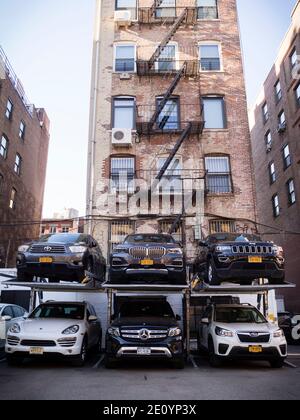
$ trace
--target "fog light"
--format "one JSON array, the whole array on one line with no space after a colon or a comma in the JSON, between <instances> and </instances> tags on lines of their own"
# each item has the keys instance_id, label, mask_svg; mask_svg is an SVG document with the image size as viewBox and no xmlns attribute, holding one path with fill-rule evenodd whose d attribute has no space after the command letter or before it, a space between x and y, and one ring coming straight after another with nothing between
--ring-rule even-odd
<instances>
[{"instance_id":1,"label":"fog light","mask_svg":"<svg viewBox=\"0 0 300 420\"><path fill-rule=\"evenodd\" d=\"M72 354L72 350L68 350L68 353L71 354Z\"/></svg>"}]
</instances>

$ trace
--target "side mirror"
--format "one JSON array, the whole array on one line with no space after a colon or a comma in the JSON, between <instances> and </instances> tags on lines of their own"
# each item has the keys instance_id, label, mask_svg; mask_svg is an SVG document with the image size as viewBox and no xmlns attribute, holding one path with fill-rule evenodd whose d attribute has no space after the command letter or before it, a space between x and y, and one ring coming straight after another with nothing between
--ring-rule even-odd
<instances>
[{"instance_id":1,"label":"side mirror","mask_svg":"<svg viewBox=\"0 0 300 420\"><path fill-rule=\"evenodd\" d=\"M177 321L181 321L182 319L180 315L176 315L176 319Z\"/></svg>"},{"instance_id":2,"label":"side mirror","mask_svg":"<svg viewBox=\"0 0 300 420\"><path fill-rule=\"evenodd\" d=\"M209 323L209 319L207 318L203 318L201 321L202 324L208 325Z\"/></svg>"},{"instance_id":3,"label":"side mirror","mask_svg":"<svg viewBox=\"0 0 300 420\"><path fill-rule=\"evenodd\" d=\"M12 317L10 316L2 316L1 318L0 316L0 320L3 321L11 321L12 319Z\"/></svg>"},{"instance_id":4,"label":"side mirror","mask_svg":"<svg viewBox=\"0 0 300 420\"><path fill-rule=\"evenodd\" d=\"M89 323L90 322L94 322L98 320L98 318L96 316L92 315L88 318Z\"/></svg>"}]
</instances>

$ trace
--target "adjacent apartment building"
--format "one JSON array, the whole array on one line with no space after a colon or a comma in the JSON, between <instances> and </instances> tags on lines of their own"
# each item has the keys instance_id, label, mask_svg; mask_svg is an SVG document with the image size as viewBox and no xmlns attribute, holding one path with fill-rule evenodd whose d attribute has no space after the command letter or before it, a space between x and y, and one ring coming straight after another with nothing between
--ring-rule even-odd
<instances>
[{"instance_id":1,"label":"adjacent apartment building","mask_svg":"<svg viewBox=\"0 0 300 420\"><path fill-rule=\"evenodd\" d=\"M250 120L254 167L257 196L258 221L265 226L261 228L268 238L285 248L287 267L287 280L300 286L299 272L300 268L300 178L300 146L299 142L300 134L300 13L300 4L298 0L292 15L292 23L283 41L277 58L265 82L262 90L250 114ZM300 295L294 291L285 292L287 310L300 311Z\"/></svg>"},{"instance_id":2,"label":"adjacent apartment building","mask_svg":"<svg viewBox=\"0 0 300 420\"><path fill-rule=\"evenodd\" d=\"M41 220L49 140L49 120L44 109L38 108L29 103L22 85L0 46L0 267L14 267L16 251L20 244L34 238L39 238L39 221Z\"/></svg>"},{"instance_id":3,"label":"adjacent apartment building","mask_svg":"<svg viewBox=\"0 0 300 420\"><path fill-rule=\"evenodd\" d=\"M97 4L93 61L88 166L87 213L90 217L89 232L95 236L108 255L114 245L121 242L128 233L168 232L184 243L190 260L194 257L197 241L210 233L219 232L255 232L255 208L253 170L251 162L251 149L236 0L98 0Z\"/></svg>"}]
</instances>

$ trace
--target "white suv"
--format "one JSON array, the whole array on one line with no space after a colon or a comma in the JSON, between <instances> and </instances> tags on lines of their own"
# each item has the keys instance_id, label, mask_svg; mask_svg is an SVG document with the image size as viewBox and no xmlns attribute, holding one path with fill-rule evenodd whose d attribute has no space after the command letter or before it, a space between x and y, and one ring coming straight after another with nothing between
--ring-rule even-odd
<instances>
[{"instance_id":1,"label":"white suv","mask_svg":"<svg viewBox=\"0 0 300 420\"><path fill-rule=\"evenodd\" d=\"M213 367L217 367L221 365L223 360L233 360L237 359L252 360L261 360L270 362L272 368L282 368L287 355L287 343L283 331L275 325L269 323L266 319L255 307L248 305L212 305L206 309L199 327L198 336L198 351L204 350L208 351L210 363Z\"/></svg>"},{"instance_id":2,"label":"white suv","mask_svg":"<svg viewBox=\"0 0 300 420\"><path fill-rule=\"evenodd\" d=\"M13 365L20 364L26 357L57 356L61 356L73 361L73 365L81 366L85 363L88 349L94 348L97 351L101 349L102 333L101 324L92 305L86 302L81 303L75 302L47 302L39 306L30 314L28 318L13 324L8 331L5 349L8 363Z\"/></svg>"}]
</instances>

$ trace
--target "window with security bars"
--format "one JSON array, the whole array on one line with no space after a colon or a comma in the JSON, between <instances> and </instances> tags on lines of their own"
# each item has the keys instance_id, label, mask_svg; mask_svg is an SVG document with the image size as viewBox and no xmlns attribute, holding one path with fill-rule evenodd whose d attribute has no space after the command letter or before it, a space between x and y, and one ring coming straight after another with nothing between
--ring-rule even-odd
<instances>
[{"instance_id":1,"label":"window with security bars","mask_svg":"<svg viewBox=\"0 0 300 420\"><path fill-rule=\"evenodd\" d=\"M160 221L159 224L159 229L160 233L167 234L169 234L171 228L173 224L173 221L169 221L169 220L167 221ZM182 224L180 223L173 234L172 235L176 242L181 242L183 241L182 228Z\"/></svg>"},{"instance_id":2,"label":"window with security bars","mask_svg":"<svg viewBox=\"0 0 300 420\"><path fill-rule=\"evenodd\" d=\"M198 19L201 20L211 20L218 19L218 5L217 0L197 0L198 14Z\"/></svg>"},{"instance_id":3,"label":"window with security bars","mask_svg":"<svg viewBox=\"0 0 300 420\"><path fill-rule=\"evenodd\" d=\"M235 221L229 220L211 220L209 223L209 228L210 234L223 233L234 233L236 232L236 228Z\"/></svg>"},{"instance_id":4,"label":"window with security bars","mask_svg":"<svg viewBox=\"0 0 300 420\"><path fill-rule=\"evenodd\" d=\"M205 158L205 165L207 173L206 184L206 188L208 193L213 194L227 194L232 192L231 172L230 167L230 162L229 157L224 157L213 156Z\"/></svg>"},{"instance_id":5,"label":"window with security bars","mask_svg":"<svg viewBox=\"0 0 300 420\"><path fill-rule=\"evenodd\" d=\"M111 192L119 193L121 192L131 194L133 194L135 190L135 159L131 157L116 157L111 159L111 173L110 177L111 181Z\"/></svg>"},{"instance_id":6,"label":"window with security bars","mask_svg":"<svg viewBox=\"0 0 300 420\"><path fill-rule=\"evenodd\" d=\"M127 236L135 233L135 222L133 221L125 220L121 220L119 221L115 221L111 222L110 227L110 231L109 248L111 252L115 246L120 244L124 242L124 241Z\"/></svg>"}]
</instances>

